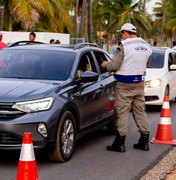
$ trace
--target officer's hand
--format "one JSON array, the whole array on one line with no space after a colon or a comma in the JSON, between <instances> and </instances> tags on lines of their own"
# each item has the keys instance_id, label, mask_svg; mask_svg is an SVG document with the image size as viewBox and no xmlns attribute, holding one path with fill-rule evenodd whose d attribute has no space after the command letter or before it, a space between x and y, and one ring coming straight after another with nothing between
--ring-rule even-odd
<instances>
[{"instance_id":1,"label":"officer's hand","mask_svg":"<svg viewBox=\"0 0 176 180\"><path fill-rule=\"evenodd\" d=\"M109 63L107 61L103 61L103 63L101 65L102 68L105 68L107 63Z\"/></svg>"}]
</instances>

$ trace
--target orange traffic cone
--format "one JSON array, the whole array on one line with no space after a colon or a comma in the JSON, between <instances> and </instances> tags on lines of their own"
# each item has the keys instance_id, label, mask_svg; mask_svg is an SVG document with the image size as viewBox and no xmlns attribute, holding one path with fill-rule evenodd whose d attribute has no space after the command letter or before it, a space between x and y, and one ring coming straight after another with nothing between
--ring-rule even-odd
<instances>
[{"instance_id":1,"label":"orange traffic cone","mask_svg":"<svg viewBox=\"0 0 176 180\"><path fill-rule=\"evenodd\" d=\"M176 145L176 139L173 139L172 130L171 119L170 115L171 117L170 108L169 102L169 98L170 97L166 96L164 97L164 101L160 115L160 123L158 125L157 134L156 132L156 137L154 138L152 138L151 142L157 144L171 144Z\"/></svg>"},{"instance_id":2,"label":"orange traffic cone","mask_svg":"<svg viewBox=\"0 0 176 180\"><path fill-rule=\"evenodd\" d=\"M38 180L38 176L36 163L35 158L33 146L32 140L32 136L30 132L25 132L23 138L22 146L21 150L20 155L18 166L18 170L16 178L16 180Z\"/></svg>"}]
</instances>

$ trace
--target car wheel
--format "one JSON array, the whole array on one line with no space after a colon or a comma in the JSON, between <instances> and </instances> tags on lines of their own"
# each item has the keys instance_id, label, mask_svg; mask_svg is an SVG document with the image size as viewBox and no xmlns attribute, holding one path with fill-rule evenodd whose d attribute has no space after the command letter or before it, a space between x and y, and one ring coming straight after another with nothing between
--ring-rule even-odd
<instances>
[{"instance_id":1,"label":"car wheel","mask_svg":"<svg viewBox=\"0 0 176 180\"><path fill-rule=\"evenodd\" d=\"M114 121L109 122L106 126L106 127L108 134L115 135L116 133L116 119L112 120Z\"/></svg>"},{"instance_id":2,"label":"car wheel","mask_svg":"<svg viewBox=\"0 0 176 180\"><path fill-rule=\"evenodd\" d=\"M50 151L49 155L49 159L53 161L59 162L63 162L67 161L71 158L74 151L75 145L75 121L74 117L71 112L67 111L62 115L62 117L58 127L56 141L56 146L53 151Z\"/></svg>"}]
</instances>

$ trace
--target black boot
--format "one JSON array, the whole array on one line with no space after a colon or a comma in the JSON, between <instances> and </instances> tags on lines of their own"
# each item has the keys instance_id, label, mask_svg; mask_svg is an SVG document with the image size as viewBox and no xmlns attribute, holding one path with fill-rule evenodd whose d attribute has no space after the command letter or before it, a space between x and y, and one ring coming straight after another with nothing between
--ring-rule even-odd
<instances>
[{"instance_id":1,"label":"black boot","mask_svg":"<svg viewBox=\"0 0 176 180\"><path fill-rule=\"evenodd\" d=\"M124 146L126 136L120 136L119 132L118 134L117 132L116 137L112 145L111 146L107 146L107 148L106 149L110 151L125 152L126 151L125 148L125 144Z\"/></svg>"},{"instance_id":2,"label":"black boot","mask_svg":"<svg viewBox=\"0 0 176 180\"><path fill-rule=\"evenodd\" d=\"M149 142L148 144L149 140L149 134L142 134L142 132L139 140L138 143L133 145L134 148L137 149L144 150L145 151L149 151Z\"/></svg>"}]
</instances>

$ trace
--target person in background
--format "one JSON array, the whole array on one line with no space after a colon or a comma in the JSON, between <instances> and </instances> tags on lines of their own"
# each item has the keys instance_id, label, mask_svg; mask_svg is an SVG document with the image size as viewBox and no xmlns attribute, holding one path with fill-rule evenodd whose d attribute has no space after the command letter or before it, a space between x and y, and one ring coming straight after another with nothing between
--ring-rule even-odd
<instances>
[{"instance_id":1,"label":"person in background","mask_svg":"<svg viewBox=\"0 0 176 180\"><path fill-rule=\"evenodd\" d=\"M125 145L125 140L127 133L128 129L129 117L130 112L132 112L133 117L139 132L140 132L140 137L138 143L133 145L134 148L146 151L150 150L149 149L149 127L145 110L144 85L144 79L146 71L146 67L152 53L151 46L146 41L139 37L137 37L137 31L135 26L129 23L125 23L118 32L121 32L122 39L121 43L118 47L118 53L112 57L112 61L109 62L105 61L101 64L102 67L107 69L107 71L111 72L115 72L114 76L117 81L116 86L116 113L117 123L116 136L114 141L111 146L107 146L107 150L121 152L126 152Z\"/></svg>"},{"instance_id":2,"label":"person in background","mask_svg":"<svg viewBox=\"0 0 176 180\"><path fill-rule=\"evenodd\" d=\"M53 39L51 39L50 42L50 44L55 44L55 40Z\"/></svg>"},{"instance_id":3,"label":"person in background","mask_svg":"<svg viewBox=\"0 0 176 180\"><path fill-rule=\"evenodd\" d=\"M114 37L112 40L112 44L109 49L109 52L111 55L115 55L117 52L117 48L118 46L117 41Z\"/></svg>"},{"instance_id":4,"label":"person in background","mask_svg":"<svg viewBox=\"0 0 176 180\"><path fill-rule=\"evenodd\" d=\"M157 39L155 38L153 42L153 46L157 46Z\"/></svg>"},{"instance_id":5,"label":"person in background","mask_svg":"<svg viewBox=\"0 0 176 180\"><path fill-rule=\"evenodd\" d=\"M173 40L172 45L172 47L176 46L176 40Z\"/></svg>"},{"instance_id":6,"label":"person in background","mask_svg":"<svg viewBox=\"0 0 176 180\"><path fill-rule=\"evenodd\" d=\"M59 44L62 43L58 40L56 40L55 44Z\"/></svg>"},{"instance_id":7,"label":"person in background","mask_svg":"<svg viewBox=\"0 0 176 180\"><path fill-rule=\"evenodd\" d=\"M4 48L8 45L2 41L3 39L3 33L0 33L0 49Z\"/></svg>"},{"instance_id":8,"label":"person in background","mask_svg":"<svg viewBox=\"0 0 176 180\"><path fill-rule=\"evenodd\" d=\"M34 32L30 32L29 37L29 41L32 43L35 41L36 35Z\"/></svg>"}]
</instances>

